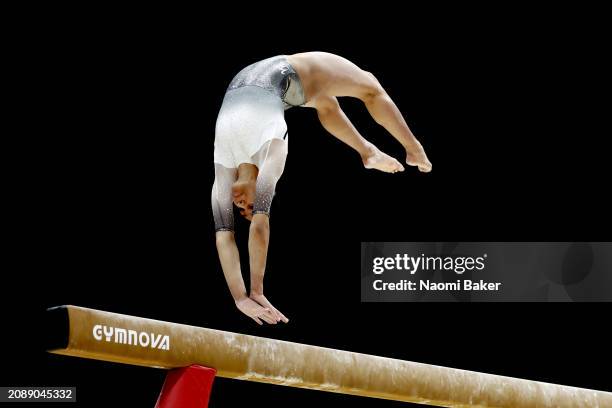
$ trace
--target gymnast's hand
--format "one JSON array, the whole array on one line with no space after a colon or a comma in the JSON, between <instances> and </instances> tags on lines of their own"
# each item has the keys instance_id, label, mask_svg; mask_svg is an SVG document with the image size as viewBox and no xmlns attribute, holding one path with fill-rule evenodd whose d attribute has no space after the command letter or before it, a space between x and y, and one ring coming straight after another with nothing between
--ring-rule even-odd
<instances>
[{"instance_id":1,"label":"gymnast's hand","mask_svg":"<svg viewBox=\"0 0 612 408\"><path fill-rule=\"evenodd\" d=\"M246 315L252 318L256 322L260 325L262 325L262 320L270 324L276 324L277 322L276 315L268 308L263 307L259 304L253 300L247 297L245 297L235 301L237 308Z\"/></svg>"},{"instance_id":2,"label":"gymnast's hand","mask_svg":"<svg viewBox=\"0 0 612 408\"><path fill-rule=\"evenodd\" d=\"M271 311L276 321L283 321L284 323L288 323L289 319L285 317L282 313L271 304L263 294L259 294L251 293L250 298L266 309Z\"/></svg>"}]
</instances>

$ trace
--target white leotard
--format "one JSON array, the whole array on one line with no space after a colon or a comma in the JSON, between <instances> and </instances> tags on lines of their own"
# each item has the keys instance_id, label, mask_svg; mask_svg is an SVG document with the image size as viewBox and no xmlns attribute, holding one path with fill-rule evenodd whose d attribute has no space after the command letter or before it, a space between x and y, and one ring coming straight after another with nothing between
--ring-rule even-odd
<instances>
[{"instance_id":1,"label":"white leotard","mask_svg":"<svg viewBox=\"0 0 612 408\"><path fill-rule=\"evenodd\" d=\"M253 214L262 213L269 214L270 208L276 185L283 171L288 149L287 126L284 119L284 110L304 103L304 96L300 80L293 68L283 56L267 59L251 65L241 71L232 81L225 96L216 122L214 155L215 177L211 200L216 230L233 230L234 224L231 188L237 177L237 170L240 164L247 163L256 165L259 169L257 180Z\"/></svg>"}]
</instances>

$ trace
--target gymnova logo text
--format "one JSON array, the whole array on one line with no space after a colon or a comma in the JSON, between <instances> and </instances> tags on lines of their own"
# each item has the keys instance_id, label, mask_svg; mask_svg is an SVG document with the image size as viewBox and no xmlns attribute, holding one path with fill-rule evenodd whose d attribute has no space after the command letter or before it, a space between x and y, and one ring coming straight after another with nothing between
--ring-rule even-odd
<instances>
[{"instance_id":1,"label":"gymnova logo text","mask_svg":"<svg viewBox=\"0 0 612 408\"><path fill-rule=\"evenodd\" d=\"M155 333L142 332L121 328L117 328L98 324L93 327L92 335L98 341L103 341L142 347L164 350L170 350L170 340L168 335L155 334Z\"/></svg>"}]
</instances>

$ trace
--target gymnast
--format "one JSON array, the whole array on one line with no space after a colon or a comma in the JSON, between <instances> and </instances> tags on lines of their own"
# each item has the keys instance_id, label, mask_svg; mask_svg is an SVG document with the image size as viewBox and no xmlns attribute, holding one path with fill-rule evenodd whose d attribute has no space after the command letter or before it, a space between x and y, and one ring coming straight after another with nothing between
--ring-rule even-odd
<instances>
[{"instance_id":1,"label":"gymnast","mask_svg":"<svg viewBox=\"0 0 612 408\"><path fill-rule=\"evenodd\" d=\"M216 244L221 265L230 291L238 309L261 325L262 321L272 324L282 321L287 323L288 319L268 301L263 292L263 284L270 232L269 212L276 185L283 172L288 149L288 134L283 111L296 106L315 108L322 126L334 136L351 147L358 153L365 168L391 173L405 171L402 163L381 151L361 135L340 108L338 97L355 97L362 101L375 121L386 129L406 150L406 164L417 167L421 172L429 172L433 168L422 146L412 133L399 110L376 78L346 59L333 54L321 52L308 52L291 55L272 57L247 66L234 77L227 90L216 122L214 149L215 180L212 189L212 207L216 232ZM240 268L239 254L233 234L234 222L233 204L238 207L240 214L250 222L248 245L250 271L250 294L246 289Z\"/></svg>"}]
</instances>

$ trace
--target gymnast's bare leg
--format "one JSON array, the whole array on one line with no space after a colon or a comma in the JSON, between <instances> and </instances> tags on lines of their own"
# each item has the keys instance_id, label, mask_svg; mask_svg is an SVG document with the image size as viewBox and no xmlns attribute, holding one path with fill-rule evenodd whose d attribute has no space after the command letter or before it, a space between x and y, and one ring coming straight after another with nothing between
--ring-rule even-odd
<instances>
[{"instance_id":1,"label":"gymnast's bare leg","mask_svg":"<svg viewBox=\"0 0 612 408\"><path fill-rule=\"evenodd\" d=\"M411 166L416 166L421 172L429 172L433 168L421 144L412 133L398 108L374 76L370 73L363 70L348 60L337 55L321 52L309 52L289 56L288 60L298 73L302 81L307 102L304 106L316 108L322 126L336 137L353 148L359 153L366 168L372 168L391 173L404 170L403 166L396 160L382 152L360 134L340 108L336 97L348 96L357 98L363 101L374 120L382 126L397 140L402 144L406 151L406 163Z\"/></svg>"}]
</instances>

